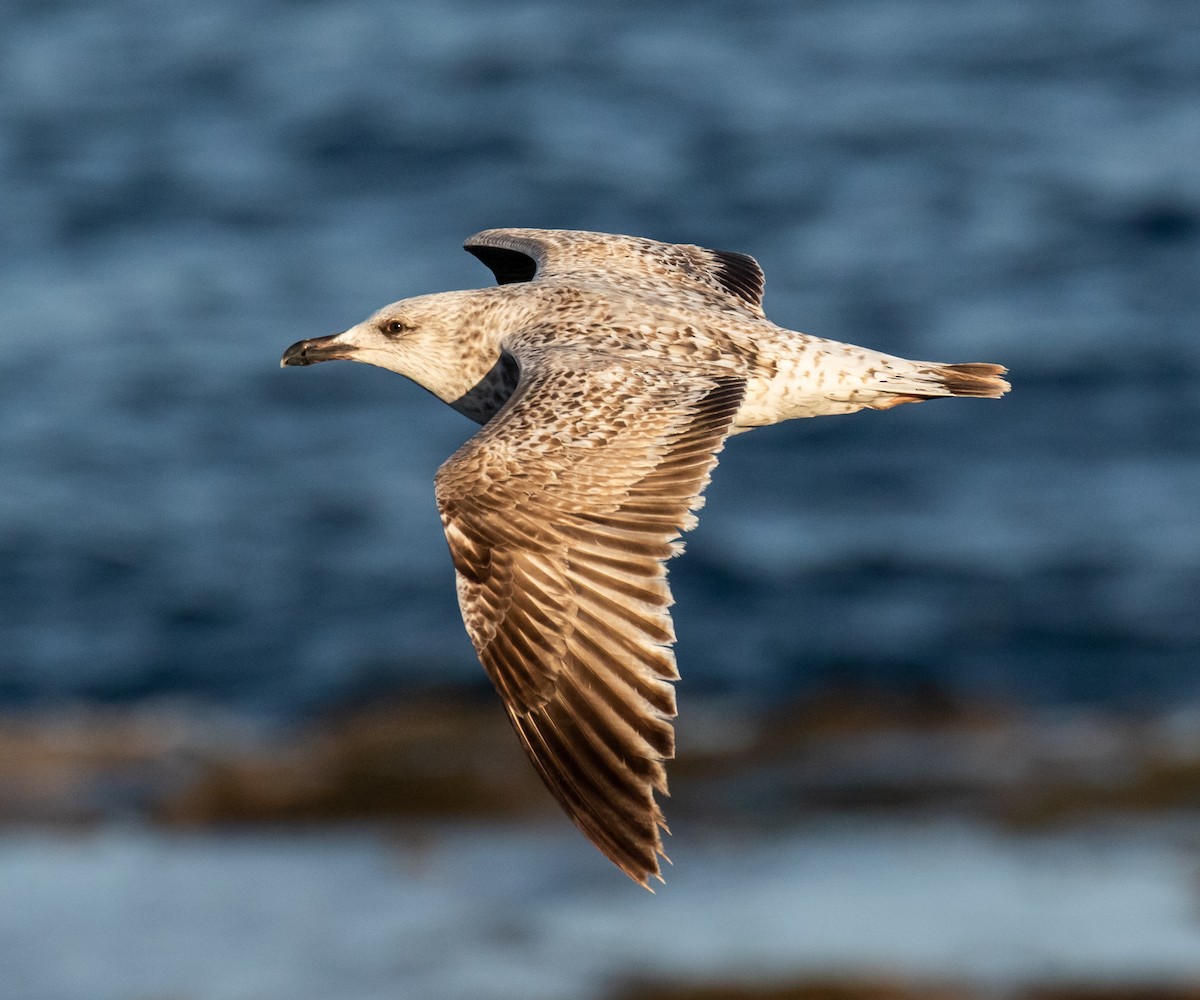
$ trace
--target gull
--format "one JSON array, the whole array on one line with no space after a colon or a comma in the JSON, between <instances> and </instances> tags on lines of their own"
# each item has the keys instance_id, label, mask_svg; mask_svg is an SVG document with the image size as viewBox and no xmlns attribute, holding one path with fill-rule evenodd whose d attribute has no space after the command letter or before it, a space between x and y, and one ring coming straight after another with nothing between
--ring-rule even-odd
<instances>
[{"instance_id":1,"label":"gull","mask_svg":"<svg viewBox=\"0 0 1200 1000\"><path fill-rule=\"evenodd\" d=\"M727 436L786 420L875 409L951 396L997 398L1009 390L1002 365L918 362L785 329L767 320L762 308L764 273L750 255L621 235L535 229L491 229L469 237L464 246L494 273L497 286L419 296L389 304L343 333L299 341L283 353L282 367L348 358L407 376L483 427L438 469L435 494L456 574L457 593L465 628L535 770L571 819L602 853L642 887L662 877L664 816L654 795L667 795L666 761L673 758L676 666L666 561L683 549L678 536L694 526L704 490Z\"/></svg>"}]
</instances>

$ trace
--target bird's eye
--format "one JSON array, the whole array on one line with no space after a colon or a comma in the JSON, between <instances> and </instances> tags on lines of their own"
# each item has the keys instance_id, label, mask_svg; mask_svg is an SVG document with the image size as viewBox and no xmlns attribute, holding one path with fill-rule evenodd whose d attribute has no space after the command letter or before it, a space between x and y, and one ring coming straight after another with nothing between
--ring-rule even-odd
<instances>
[{"instance_id":1,"label":"bird's eye","mask_svg":"<svg viewBox=\"0 0 1200 1000\"><path fill-rule=\"evenodd\" d=\"M399 320L390 320L383 324L382 331L389 336L397 336L406 332L411 328L406 324Z\"/></svg>"}]
</instances>

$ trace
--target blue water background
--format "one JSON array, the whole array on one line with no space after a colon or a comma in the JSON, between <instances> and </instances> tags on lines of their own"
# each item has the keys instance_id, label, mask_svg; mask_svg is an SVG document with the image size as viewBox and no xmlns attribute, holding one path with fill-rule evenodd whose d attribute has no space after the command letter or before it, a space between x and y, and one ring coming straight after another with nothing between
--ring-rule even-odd
<instances>
[{"instance_id":1,"label":"blue water background","mask_svg":"<svg viewBox=\"0 0 1200 1000\"><path fill-rule=\"evenodd\" d=\"M765 266L768 315L785 326L923 359L1006 363L1015 389L1004 402L952 401L774 427L730 442L686 556L672 565L685 689L768 699L840 683L1018 699L1168 704L1200 695L1200 5L1117 0L1071 3L813 2L512 4L133 0L90 5L38 1L6 5L0 37L0 705L177 695L290 711L418 684L485 684L458 620L450 565L433 504L432 474L474 426L398 376L354 364L279 371L278 354L293 340L346 328L386 301L491 279L458 244L478 228L509 225L599 229L750 252Z\"/></svg>"}]
</instances>

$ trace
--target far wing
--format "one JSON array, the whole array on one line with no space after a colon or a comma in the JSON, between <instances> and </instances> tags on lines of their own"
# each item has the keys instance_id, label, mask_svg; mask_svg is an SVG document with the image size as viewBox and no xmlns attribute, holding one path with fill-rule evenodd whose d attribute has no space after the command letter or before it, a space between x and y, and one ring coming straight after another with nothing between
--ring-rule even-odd
<instances>
[{"instance_id":1,"label":"far wing","mask_svg":"<svg viewBox=\"0 0 1200 1000\"><path fill-rule=\"evenodd\" d=\"M595 355L560 349L522 360L522 381L507 406L443 465L437 476L437 499L456 570L461 611L472 641L536 770L568 814L601 851L643 887L660 872L662 814L653 793L668 791L663 761L674 756L675 665L665 562L679 549L678 534L695 524L693 513L744 393L742 380L628 367Z\"/></svg>"},{"instance_id":2,"label":"far wing","mask_svg":"<svg viewBox=\"0 0 1200 1000\"><path fill-rule=\"evenodd\" d=\"M664 243L636 237L567 230L495 229L474 234L463 246L490 268L499 284L550 279L572 279L626 286L631 284L662 290L688 289L762 317L763 272L753 257L734 252L709 250L698 246Z\"/></svg>"}]
</instances>

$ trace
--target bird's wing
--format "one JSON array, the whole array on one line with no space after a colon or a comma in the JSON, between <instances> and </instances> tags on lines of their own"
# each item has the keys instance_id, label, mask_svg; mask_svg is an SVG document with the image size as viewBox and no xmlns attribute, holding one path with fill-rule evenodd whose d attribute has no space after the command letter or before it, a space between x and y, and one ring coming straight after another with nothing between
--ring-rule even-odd
<instances>
[{"instance_id":1,"label":"bird's wing","mask_svg":"<svg viewBox=\"0 0 1200 1000\"><path fill-rule=\"evenodd\" d=\"M673 757L676 671L665 562L681 548L677 535L695 524L695 510L744 393L742 379L654 369L571 348L550 348L522 358L521 383L503 409L440 468L436 479L437 500L456 570L459 601L466 628L528 755L547 786L573 820L601 851L642 886L659 873L662 815L653 793L667 791L663 761Z\"/></svg>"},{"instance_id":2,"label":"bird's wing","mask_svg":"<svg viewBox=\"0 0 1200 1000\"><path fill-rule=\"evenodd\" d=\"M494 229L476 233L463 246L490 268L498 283L567 279L627 287L640 284L647 289L676 292L684 288L761 317L765 278L760 267L753 257L734 252L710 250L697 246L664 243L636 237L577 231L522 229Z\"/></svg>"}]
</instances>

